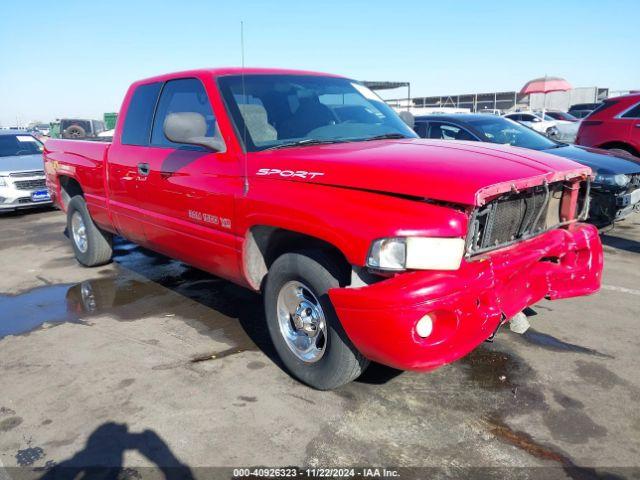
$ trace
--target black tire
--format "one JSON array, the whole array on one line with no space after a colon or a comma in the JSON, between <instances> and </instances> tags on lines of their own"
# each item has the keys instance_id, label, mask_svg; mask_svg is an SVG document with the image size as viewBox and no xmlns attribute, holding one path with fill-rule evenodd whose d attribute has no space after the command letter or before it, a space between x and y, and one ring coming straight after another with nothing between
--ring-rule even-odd
<instances>
[{"instance_id":1,"label":"black tire","mask_svg":"<svg viewBox=\"0 0 640 480\"><path fill-rule=\"evenodd\" d=\"M91 267L103 265L110 262L112 258L112 235L98 228L93 221L88 211L83 197L79 195L73 197L70 201L67 208L67 230L74 252L76 259L84 266ZM87 246L84 252L75 241L72 224L72 218L76 212L80 215L85 227Z\"/></svg>"},{"instance_id":2,"label":"black tire","mask_svg":"<svg viewBox=\"0 0 640 480\"><path fill-rule=\"evenodd\" d=\"M369 364L368 360L360 354L348 338L337 316L328 296L328 289L340 286L341 269L331 256L319 251L310 251L284 254L275 260L268 272L264 295L265 312L270 336L281 360L291 375L308 385L319 390L331 390L350 382L360 376ZM306 285L321 304L327 327L327 336L322 357L313 363L302 361L289 347L280 329L277 308L277 301L280 290L290 281L299 281Z\"/></svg>"}]
</instances>

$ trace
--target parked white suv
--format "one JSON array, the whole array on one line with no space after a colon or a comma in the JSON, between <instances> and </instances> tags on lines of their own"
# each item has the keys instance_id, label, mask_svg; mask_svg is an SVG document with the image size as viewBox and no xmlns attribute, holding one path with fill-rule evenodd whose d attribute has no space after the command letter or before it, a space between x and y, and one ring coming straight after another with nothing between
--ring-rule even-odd
<instances>
[{"instance_id":1,"label":"parked white suv","mask_svg":"<svg viewBox=\"0 0 640 480\"><path fill-rule=\"evenodd\" d=\"M554 121L545 120L539 116L532 112L514 112L503 115L504 117L518 122L550 137L556 138L558 134L557 123Z\"/></svg>"},{"instance_id":2,"label":"parked white suv","mask_svg":"<svg viewBox=\"0 0 640 480\"><path fill-rule=\"evenodd\" d=\"M23 131L15 130L0 130L0 212L43 205L44 204L51 204L51 199L45 183L43 156L43 144L33 136Z\"/></svg>"}]
</instances>

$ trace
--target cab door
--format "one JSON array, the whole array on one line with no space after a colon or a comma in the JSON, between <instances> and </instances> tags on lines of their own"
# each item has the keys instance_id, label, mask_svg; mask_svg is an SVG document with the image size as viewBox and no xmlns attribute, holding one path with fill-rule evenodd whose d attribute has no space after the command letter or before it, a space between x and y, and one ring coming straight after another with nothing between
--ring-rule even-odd
<instances>
[{"instance_id":1,"label":"cab door","mask_svg":"<svg viewBox=\"0 0 640 480\"><path fill-rule=\"evenodd\" d=\"M234 228L234 201L243 191L240 160L225 152L214 152L198 146L177 144L167 139L163 131L164 120L169 113L194 112L204 115L207 125L207 136L219 135L214 110L202 81L197 78L179 78L168 81L164 84L158 101L152 128L149 148L144 157L144 162L138 184L138 204L148 215L144 222L145 236L151 248L226 278L235 278L237 274L239 249L241 244Z\"/></svg>"},{"instance_id":2,"label":"cab door","mask_svg":"<svg viewBox=\"0 0 640 480\"><path fill-rule=\"evenodd\" d=\"M142 245L146 245L146 238L144 234L143 222L146 215L139 205L139 186L141 175L139 166L149 154L149 140L153 115L159 93L162 86L161 82L137 85L129 93L125 103L124 124L120 133L120 141L114 141L108 151L107 179L110 213L114 224L119 233L128 239Z\"/></svg>"}]
</instances>

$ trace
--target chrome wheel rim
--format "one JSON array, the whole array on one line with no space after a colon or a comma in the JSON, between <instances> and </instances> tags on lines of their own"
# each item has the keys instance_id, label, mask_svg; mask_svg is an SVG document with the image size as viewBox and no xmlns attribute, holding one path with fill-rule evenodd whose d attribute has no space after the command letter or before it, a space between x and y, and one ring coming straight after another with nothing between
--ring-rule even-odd
<instances>
[{"instance_id":1,"label":"chrome wheel rim","mask_svg":"<svg viewBox=\"0 0 640 480\"><path fill-rule=\"evenodd\" d=\"M78 211L75 211L72 216L71 223L71 228L72 232L73 240L76 246L80 252L85 253L88 248L88 241L87 237L85 224L82 217Z\"/></svg>"},{"instance_id":2,"label":"chrome wheel rim","mask_svg":"<svg viewBox=\"0 0 640 480\"><path fill-rule=\"evenodd\" d=\"M299 281L289 281L282 286L279 292L277 300L277 313L280 331L288 347L297 358L307 363L314 363L321 359L326 349L328 336L325 316L321 304L309 288Z\"/></svg>"}]
</instances>

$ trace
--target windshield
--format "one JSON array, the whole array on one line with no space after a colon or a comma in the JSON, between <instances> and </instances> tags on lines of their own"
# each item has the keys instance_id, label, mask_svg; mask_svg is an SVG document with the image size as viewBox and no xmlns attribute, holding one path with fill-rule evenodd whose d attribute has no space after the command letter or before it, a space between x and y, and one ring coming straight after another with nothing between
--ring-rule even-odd
<instances>
[{"instance_id":1,"label":"windshield","mask_svg":"<svg viewBox=\"0 0 640 480\"><path fill-rule=\"evenodd\" d=\"M4 157L39 154L43 152L43 144L34 137L28 134L4 135L0 134L0 157Z\"/></svg>"},{"instance_id":2,"label":"windshield","mask_svg":"<svg viewBox=\"0 0 640 480\"><path fill-rule=\"evenodd\" d=\"M500 117L482 116L484 117L471 119L467 122L473 126L475 130L489 141L493 143L504 144L536 150L545 150L562 145L549 139L543 135L514 121Z\"/></svg>"},{"instance_id":3,"label":"windshield","mask_svg":"<svg viewBox=\"0 0 640 480\"><path fill-rule=\"evenodd\" d=\"M342 78L307 75L248 75L244 76L227 76L218 78L220 89L240 136L244 139L246 133L246 149L252 151L295 145L369 140L379 136L416 138L416 134L401 120L397 114L369 89L354 81Z\"/></svg>"}]
</instances>

